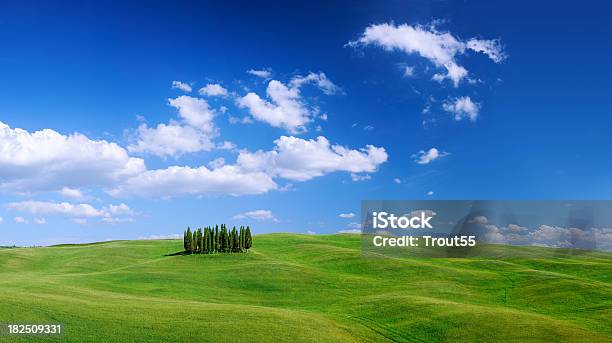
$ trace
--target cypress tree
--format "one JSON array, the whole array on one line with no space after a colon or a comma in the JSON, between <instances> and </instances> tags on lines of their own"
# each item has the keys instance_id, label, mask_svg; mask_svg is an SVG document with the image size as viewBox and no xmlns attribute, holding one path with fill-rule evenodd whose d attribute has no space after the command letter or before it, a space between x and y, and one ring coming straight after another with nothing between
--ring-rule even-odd
<instances>
[{"instance_id":1,"label":"cypress tree","mask_svg":"<svg viewBox=\"0 0 612 343\"><path fill-rule=\"evenodd\" d=\"M191 253L191 240L192 236L191 231L189 226L186 232L185 249L185 250L187 253Z\"/></svg>"},{"instance_id":2,"label":"cypress tree","mask_svg":"<svg viewBox=\"0 0 612 343\"><path fill-rule=\"evenodd\" d=\"M211 229L209 228L210 227L206 228L206 253L209 254L212 252L212 244L210 244L211 240L210 239L212 235L211 233Z\"/></svg>"},{"instance_id":3,"label":"cypress tree","mask_svg":"<svg viewBox=\"0 0 612 343\"><path fill-rule=\"evenodd\" d=\"M191 244L191 249L192 253L194 253L196 252L197 240L197 236L195 230L193 233L192 231Z\"/></svg>"},{"instance_id":4,"label":"cypress tree","mask_svg":"<svg viewBox=\"0 0 612 343\"><path fill-rule=\"evenodd\" d=\"M226 252L228 248L228 237L226 228L222 225L220 233L220 251L222 252Z\"/></svg>"},{"instance_id":5,"label":"cypress tree","mask_svg":"<svg viewBox=\"0 0 612 343\"><path fill-rule=\"evenodd\" d=\"M184 233L184 237L183 241L184 251L187 251L187 232L185 229Z\"/></svg>"},{"instance_id":6,"label":"cypress tree","mask_svg":"<svg viewBox=\"0 0 612 343\"><path fill-rule=\"evenodd\" d=\"M233 230L228 230L228 252L233 252Z\"/></svg>"},{"instance_id":7,"label":"cypress tree","mask_svg":"<svg viewBox=\"0 0 612 343\"><path fill-rule=\"evenodd\" d=\"M239 252L240 250L238 233L236 227L233 227L232 232L232 236L233 244L232 242L233 248L232 252Z\"/></svg>"},{"instance_id":8,"label":"cypress tree","mask_svg":"<svg viewBox=\"0 0 612 343\"><path fill-rule=\"evenodd\" d=\"M206 242L206 238L207 228L204 228L202 232L201 249L202 253L206 253L207 249Z\"/></svg>"},{"instance_id":9,"label":"cypress tree","mask_svg":"<svg viewBox=\"0 0 612 343\"><path fill-rule=\"evenodd\" d=\"M218 252L220 248L219 243L219 228L217 224L215 227L214 243L215 247L214 249L217 253Z\"/></svg>"},{"instance_id":10,"label":"cypress tree","mask_svg":"<svg viewBox=\"0 0 612 343\"><path fill-rule=\"evenodd\" d=\"M241 226L240 229L239 236L240 250L241 252L244 251L245 247L244 241L245 237L244 231L245 231L243 226Z\"/></svg>"},{"instance_id":11,"label":"cypress tree","mask_svg":"<svg viewBox=\"0 0 612 343\"><path fill-rule=\"evenodd\" d=\"M214 243L213 245L214 239L213 241L214 232L212 227L210 227L209 230L208 241L209 253L213 253L214 251Z\"/></svg>"},{"instance_id":12,"label":"cypress tree","mask_svg":"<svg viewBox=\"0 0 612 343\"><path fill-rule=\"evenodd\" d=\"M251 227L247 226L245 232L245 244L244 246L247 251L252 247L252 238L250 228Z\"/></svg>"},{"instance_id":13,"label":"cypress tree","mask_svg":"<svg viewBox=\"0 0 612 343\"><path fill-rule=\"evenodd\" d=\"M212 227L209 227L208 234L207 238L208 250L209 253L213 253L214 250L213 239L214 232Z\"/></svg>"},{"instance_id":14,"label":"cypress tree","mask_svg":"<svg viewBox=\"0 0 612 343\"><path fill-rule=\"evenodd\" d=\"M203 243L202 239L203 239L202 229L200 227L197 232L197 236L196 240L197 244L196 245L196 252L197 250L200 254L202 252L203 248L202 243Z\"/></svg>"}]
</instances>

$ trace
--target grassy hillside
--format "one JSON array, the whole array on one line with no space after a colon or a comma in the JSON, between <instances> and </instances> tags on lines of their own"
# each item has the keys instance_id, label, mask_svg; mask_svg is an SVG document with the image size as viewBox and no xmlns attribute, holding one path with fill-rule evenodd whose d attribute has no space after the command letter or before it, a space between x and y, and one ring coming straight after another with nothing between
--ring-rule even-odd
<instances>
[{"instance_id":1,"label":"grassy hillside","mask_svg":"<svg viewBox=\"0 0 612 343\"><path fill-rule=\"evenodd\" d=\"M182 241L125 241L37 248L0 249L0 323L63 323L65 334L60 338L35 338L43 341L84 342L119 342L162 341L167 342L200 341L218 342L273 341L308 342L403 341L558 341L610 342L612 335L612 254L592 253L566 258L551 258L550 249L524 248L526 258L497 260L483 259L413 259L407 258L365 259L360 256L360 241L357 235L310 236L287 234L256 235L251 254L164 256L182 250ZM28 341L34 338L0 337L0 341Z\"/></svg>"}]
</instances>

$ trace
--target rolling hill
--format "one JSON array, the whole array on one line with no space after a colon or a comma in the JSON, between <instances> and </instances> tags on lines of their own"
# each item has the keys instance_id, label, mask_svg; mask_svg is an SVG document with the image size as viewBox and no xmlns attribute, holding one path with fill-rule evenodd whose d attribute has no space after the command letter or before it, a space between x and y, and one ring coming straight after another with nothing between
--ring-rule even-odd
<instances>
[{"instance_id":1,"label":"rolling hill","mask_svg":"<svg viewBox=\"0 0 612 343\"><path fill-rule=\"evenodd\" d=\"M37 248L0 249L0 323L63 323L64 334L60 337L0 337L0 341L125 342L157 341L172 342L264 342L459 341L559 341L610 342L612 335L612 254L593 252L581 255L560 257L545 248L524 248L520 259L485 259L361 258L358 235L320 235L268 234L255 236L252 251L248 254L169 256L182 250L182 242L171 240L145 241L122 241Z\"/></svg>"}]
</instances>

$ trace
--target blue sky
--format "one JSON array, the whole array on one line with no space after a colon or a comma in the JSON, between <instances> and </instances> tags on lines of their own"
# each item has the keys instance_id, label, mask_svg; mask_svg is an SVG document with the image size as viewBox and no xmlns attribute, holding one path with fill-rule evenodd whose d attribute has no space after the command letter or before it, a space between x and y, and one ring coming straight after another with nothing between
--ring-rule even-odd
<instances>
[{"instance_id":1,"label":"blue sky","mask_svg":"<svg viewBox=\"0 0 612 343\"><path fill-rule=\"evenodd\" d=\"M180 233L186 225L201 226L215 223L250 224L257 233L276 231L329 233L355 228L362 199L608 199L612 189L610 148L612 55L611 30L601 4L513 3L423 1L356 4L352 2L284 4L276 1L249 6L226 0L218 4L188 3L159 4L41 3L4 3L0 16L0 73L3 81L0 85L0 203L0 244L47 244L161 236Z\"/></svg>"}]
</instances>

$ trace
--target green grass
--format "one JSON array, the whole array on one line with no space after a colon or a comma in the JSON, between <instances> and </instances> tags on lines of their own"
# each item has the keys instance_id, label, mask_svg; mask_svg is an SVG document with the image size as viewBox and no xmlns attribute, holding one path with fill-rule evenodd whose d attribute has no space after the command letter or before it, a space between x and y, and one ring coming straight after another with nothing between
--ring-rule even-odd
<instances>
[{"instance_id":1,"label":"green grass","mask_svg":"<svg viewBox=\"0 0 612 343\"><path fill-rule=\"evenodd\" d=\"M612 335L612 254L594 252L573 256L565 256L546 248L521 248L521 259L482 259L361 258L359 235L318 235L272 234L254 236L254 248L249 254L164 256L181 250L182 242L169 240L153 241L119 241L94 244L0 250L0 323L63 323L65 334L60 337L19 338L0 336L0 341L125 342L265 342L458 341L525 341L610 342ZM500 251L515 248L499 246Z\"/></svg>"}]
</instances>

